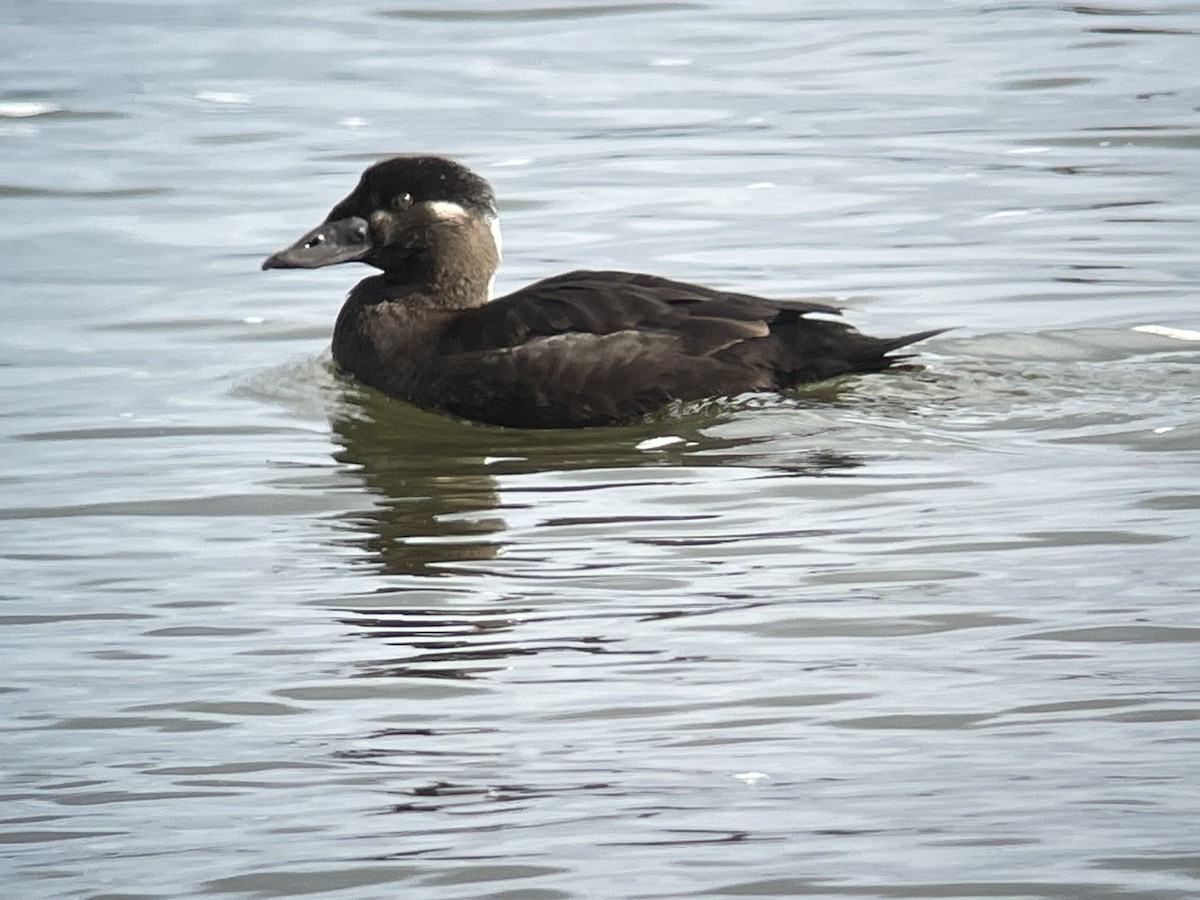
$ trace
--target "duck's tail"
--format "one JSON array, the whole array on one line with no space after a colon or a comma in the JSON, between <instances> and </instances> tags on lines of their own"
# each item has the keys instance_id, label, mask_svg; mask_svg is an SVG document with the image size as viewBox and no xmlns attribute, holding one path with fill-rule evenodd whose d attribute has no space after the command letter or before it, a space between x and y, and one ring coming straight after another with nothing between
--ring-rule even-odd
<instances>
[{"instance_id":1,"label":"duck's tail","mask_svg":"<svg viewBox=\"0 0 1200 900\"><path fill-rule=\"evenodd\" d=\"M880 368L886 368L895 363L911 358L916 355L912 353L893 356L889 356L893 351L943 333L952 329L946 328L938 328L892 338L866 338L873 345L867 352L867 359L872 359L881 363Z\"/></svg>"},{"instance_id":2,"label":"duck's tail","mask_svg":"<svg viewBox=\"0 0 1200 900\"><path fill-rule=\"evenodd\" d=\"M769 352L769 364L775 372L776 385L781 388L803 383L820 381L845 375L881 372L909 358L914 354L891 355L894 351L941 333L944 329L934 329L891 338L878 338L863 334L845 323L827 320L801 318L772 327L772 343L758 346ZM757 349L750 340L746 353Z\"/></svg>"}]
</instances>

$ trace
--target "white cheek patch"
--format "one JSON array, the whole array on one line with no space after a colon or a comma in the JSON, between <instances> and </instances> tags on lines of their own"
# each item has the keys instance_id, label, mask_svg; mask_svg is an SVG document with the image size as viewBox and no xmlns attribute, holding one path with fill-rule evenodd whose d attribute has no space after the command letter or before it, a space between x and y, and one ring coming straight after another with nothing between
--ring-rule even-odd
<instances>
[{"instance_id":1,"label":"white cheek patch","mask_svg":"<svg viewBox=\"0 0 1200 900\"><path fill-rule=\"evenodd\" d=\"M492 236L498 260L502 258L502 238L499 219L498 216L490 215L487 219Z\"/></svg>"},{"instance_id":2,"label":"white cheek patch","mask_svg":"<svg viewBox=\"0 0 1200 900\"><path fill-rule=\"evenodd\" d=\"M434 218L445 221L461 221L471 219L472 215L461 205L452 201L439 201L428 201L427 206ZM485 215L485 219L490 230L498 259L502 256L502 240L499 221L497 215Z\"/></svg>"},{"instance_id":3,"label":"white cheek patch","mask_svg":"<svg viewBox=\"0 0 1200 900\"><path fill-rule=\"evenodd\" d=\"M468 218L468 213L460 204L450 201L431 201L426 204L429 210L435 218L447 220L460 220Z\"/></svg>"},{"instance_id":4,"label":"white cheek patch","mask_svg":"<svg viewBox=\"0 0 1200 900\"><path fill-rule=\"evenodd\" d=\"M488 225L492 235L498 264L502 257L502 238L498 216L494 215L487 216ZM493 299L494 293L496 276L493 274L489 281L488 288L488 300Z\"/></svg>"}]
</instances>

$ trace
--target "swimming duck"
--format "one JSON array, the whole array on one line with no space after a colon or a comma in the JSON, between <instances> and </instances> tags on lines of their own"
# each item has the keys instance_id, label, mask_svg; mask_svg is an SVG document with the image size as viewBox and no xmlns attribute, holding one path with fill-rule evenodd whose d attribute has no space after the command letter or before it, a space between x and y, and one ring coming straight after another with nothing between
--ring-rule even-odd
<instances>
[{"instance_id":1,"label":"swimming duck","mask_svg":"<svg viewBox=\"0 0 1200 900\"><path fill-rule=\"evenodd\" d=\"M846 324L808 315L839 313L835 307L802 300L772 300L643 274L580 270L547 278L498 299L490 299L501 250L496 203L489 183L463 165L441 156L413 155L385 159L367 168L355 189L332 209L321 224L262 263L263 269L317 267L360 261L383 271L359 282L350 292L333 328L332 353L338 369L383 392L425 408L495 425L543 428L595 426L636 421L673 403L776 390L847 374L883 371L903 357L888 353L939 332L926 331L889 339L870 338Z\"/></svg>"}]
</instances>

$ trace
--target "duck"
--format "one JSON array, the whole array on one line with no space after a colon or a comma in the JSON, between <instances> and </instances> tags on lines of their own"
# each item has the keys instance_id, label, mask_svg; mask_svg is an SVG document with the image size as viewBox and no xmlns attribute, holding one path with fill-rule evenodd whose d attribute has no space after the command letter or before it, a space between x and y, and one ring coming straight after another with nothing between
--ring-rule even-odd
<instances>
[{"instance_id":1,"label":"duck","mask_svg":"<svg viewBox=\"0 0 1200 900\"><path fill-rule=\"evenodd\" d=\"M838 319L838 307L803 299L772 299L634 272L577 270L548 277L499 298L492 297L502 249L496 198L488 181L458 161L437 154L387 157L366 168L352 192L335 205L320 224L262 262L262 269L309 269L359 261L380 270L352 287L337 318L332 335L332 361L341 372L396 399L474 422L517 428L571 428L609 426L644 421L672 406L757 392L778 392L800 384L885 370L910 357L893 352L939 333L940 328L889 338L870 337Z\"/></svg>"}]
</instances>

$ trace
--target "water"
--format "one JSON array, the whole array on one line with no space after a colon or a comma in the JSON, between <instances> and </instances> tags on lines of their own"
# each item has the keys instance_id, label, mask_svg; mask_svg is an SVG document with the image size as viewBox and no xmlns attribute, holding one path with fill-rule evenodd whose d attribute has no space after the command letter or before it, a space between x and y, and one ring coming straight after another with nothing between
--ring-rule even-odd
<instances>
[{"instance_id":1,"label":"water","mask_svg":"<svg viewBox=\"0 0 1200 900\"><path fill-rule=\"evenodd\" d=\"M475 4L11 3L0 12L0 173L2 266L0 537L4 733L0 825L6 897L318 896L336 898L847 897L1182 898L1200 895L1196 626L1200 439L1197 230L1200 175L1195 4L877 3L868 8L786 2ZM340 298L361 272L259 273L258 261L317 221L374 157L426 149L453 154L487 175L500 195L507 240L501 290L574 266L633 268L769 294L833 298L869 334L956 326L922 348L923 369L851 380L616 430L528 434L459 424L366 394L330 373L326 345Z\"/></svg>"}]
</instances>

